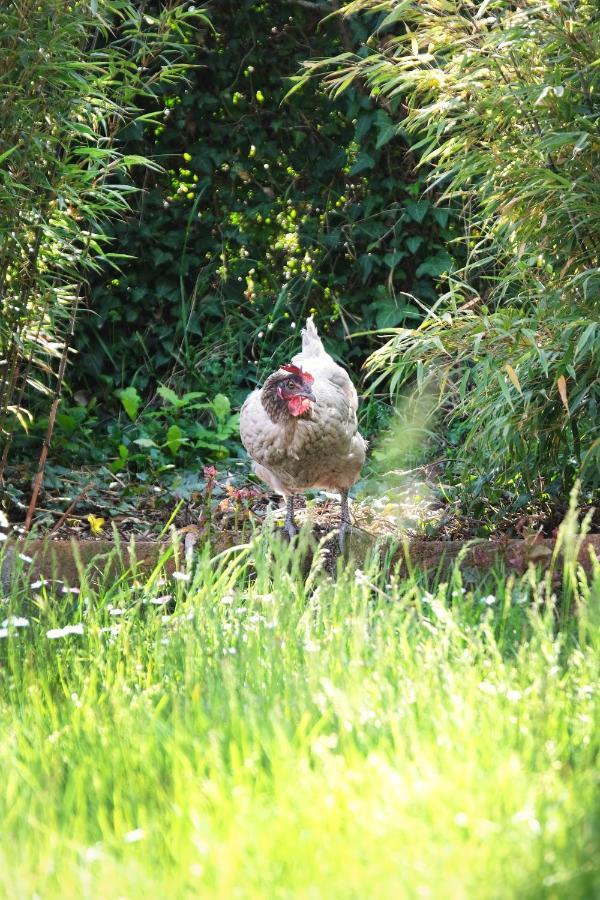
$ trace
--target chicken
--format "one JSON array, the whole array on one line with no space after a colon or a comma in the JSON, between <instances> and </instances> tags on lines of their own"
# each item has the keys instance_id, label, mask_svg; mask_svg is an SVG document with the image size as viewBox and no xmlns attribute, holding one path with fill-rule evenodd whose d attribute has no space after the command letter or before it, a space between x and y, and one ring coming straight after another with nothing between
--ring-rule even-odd
<instances>
[{"instance_id":1,"label":"chicken","mask_svg":"<svg viewBox=\"0 0 600 900\"><path fill-rule=\"evenodd\" d=\"M243 404L240 419L240 431L242 442L253 461L256 474L274 490L288 499L284 528L291 539L298 529L294 519L293 497L295 493L314 487L340 491L341 495L340 547L343 553L349 527L348 490L358 479L366 454L366 442L357 430L357 393L347 373L326 353L311 316L302 332L302 351L293 358L291 363L283 366L269 376L261 388L252 392Z\"/></svg>"}]
</instances>

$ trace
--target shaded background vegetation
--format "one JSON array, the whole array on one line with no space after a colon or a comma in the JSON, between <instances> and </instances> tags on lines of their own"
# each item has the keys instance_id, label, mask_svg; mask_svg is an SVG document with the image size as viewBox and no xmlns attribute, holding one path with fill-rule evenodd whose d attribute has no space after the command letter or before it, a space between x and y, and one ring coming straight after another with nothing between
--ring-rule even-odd
<instances>
[{"instance_id":1,"label":"shaded background vegetation","mask_svg":"<svg viewBox=\"0 0 600 900\"><path fill-rule=\"evenodd\" d=\"M77 342L80 355L72 383L96 395L99 383L111 390L133 385L149 399L158 381L173 387L230 393L235 402L276 363L289 358L299 339L294 328L314 309L332 350L357 372L375 343L367 338L347 340L354 332L420 321L422 310L407 292L429 305L436 298L435 278L452 266L447 244L452 231L448 211L421 197L425 176L418 176L406 137L398 134L390 114L357 86L332 103L316 81L285 101L290 79L305 59L347 46L358 49L368 33L366 25L320 25L320 16L295 4L247 1L214 5L210 10L213 29L197 33L193 68L175 90L166 92L160 126L132 125L127 136L127 150L151 155L166 168L166 174L146 173L135 213L114 226L115 244L136 258L122 264L122 275L97 279L92 286L90 312L81 319Z\"/></svg>"}]
</instances>

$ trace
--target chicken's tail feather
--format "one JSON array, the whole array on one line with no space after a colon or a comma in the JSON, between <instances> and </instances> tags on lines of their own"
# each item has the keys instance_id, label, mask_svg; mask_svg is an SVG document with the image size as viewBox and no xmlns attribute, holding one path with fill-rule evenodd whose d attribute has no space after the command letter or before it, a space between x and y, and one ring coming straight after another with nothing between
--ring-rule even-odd
<instances>
[{"instance_id":1,"label":"chicken's tail feather","mask_svg":"<svg viewBox=\"0 0 600 900\"><path fill-rule=\"evenodd\" d=\"M312 314L307 320L305 328L302 329L302 353L311 356L319 355L326 353L313 320Z\"/></svg>"}]
</instances>

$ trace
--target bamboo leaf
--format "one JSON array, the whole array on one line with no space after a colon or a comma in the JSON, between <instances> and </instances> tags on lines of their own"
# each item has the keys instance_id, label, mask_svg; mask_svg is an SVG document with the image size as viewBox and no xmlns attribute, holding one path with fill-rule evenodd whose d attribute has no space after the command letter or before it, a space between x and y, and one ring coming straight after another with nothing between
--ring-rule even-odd
<instances>
[{"instance_id":1,"label":"bamboo leaf","mask_svg":"<svg viewBox=\"0 0 600 900\"><path fill-rule=\"evenodd\" d=\"M562 375L557 378L557 385L561 400L568 414L569 412L569 406L568 402L566 381L565 377Z\"/></svg>"},{"instance_id":2,"label":"bamboo leaf","mask_svg":"<svg viewBox=\"0 0 600 900\"><path fill-rule=\"evenodd\" d=\"M520 394L522 394L521 386L517 375L515 370L511 365L507 363L504 367L512 383Z\"/></svg>"}]
</instances>

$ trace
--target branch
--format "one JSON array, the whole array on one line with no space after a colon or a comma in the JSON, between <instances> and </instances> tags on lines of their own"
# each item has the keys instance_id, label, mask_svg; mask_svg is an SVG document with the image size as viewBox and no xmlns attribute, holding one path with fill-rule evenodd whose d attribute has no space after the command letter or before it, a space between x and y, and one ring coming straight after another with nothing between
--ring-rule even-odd
<instances>
[{"instance_id":1,"label":"branch","mask_svg":"<svg viewBox=\"0 0 600 900\"><path fill-rule=\"evenodd\" d=\"M289 5L297 5L315 12L324 12L332 7L328 0L323 0L323 2L319 2L314 0L284 0L285 3Z\"/></svg>"}]
</instances>

